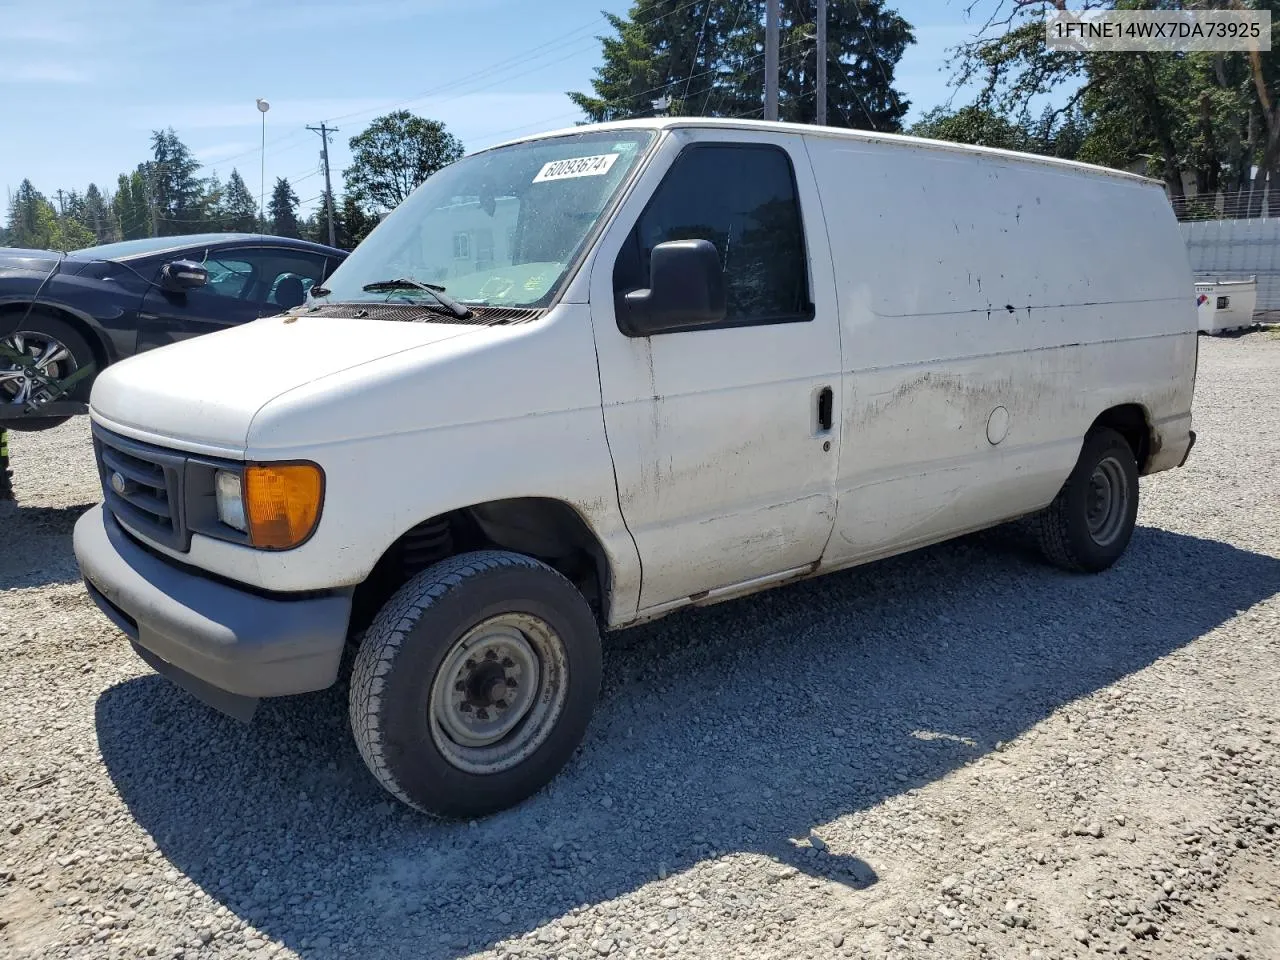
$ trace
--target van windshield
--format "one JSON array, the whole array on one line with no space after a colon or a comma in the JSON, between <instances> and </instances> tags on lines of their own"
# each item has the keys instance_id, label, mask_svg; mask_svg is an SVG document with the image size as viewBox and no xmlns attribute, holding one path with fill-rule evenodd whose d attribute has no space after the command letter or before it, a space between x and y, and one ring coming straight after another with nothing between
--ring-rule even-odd
<instances>
[{"instance_id":1,"label":"van windshield","mask_svg":"<svg viewBox=\"0 0 1280 960\"><path fill-rule=\"evenodd\" d=\"M586 239L655 135L652 131L627 131L562 136L494 149L460 159L433 174L375 228L326 281L328 302L405 300L431 302L430 293L405 283L388 290L389 281L408 280L444 287L449 297L465 305L540 307L551 301Z\"/></svg>"}]
</instances>

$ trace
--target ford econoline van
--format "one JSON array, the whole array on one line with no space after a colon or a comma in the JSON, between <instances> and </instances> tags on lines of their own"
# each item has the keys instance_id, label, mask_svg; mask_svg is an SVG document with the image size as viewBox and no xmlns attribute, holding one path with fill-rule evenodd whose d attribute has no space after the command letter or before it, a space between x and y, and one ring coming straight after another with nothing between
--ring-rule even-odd
<instances>
[{"instance_id":1,"label":"ford econoline van","mask_svg":"<svg viewBox=\"0 0 1280 960\"><path fill-rule=\"evenodd\" d=\"M224 712L248 720L260 699L328 688L354 646L348 709L354 738L374 778L403 802L435 815L473 817L514 805L551 781L582 740L599 690L602 632L875 560L1019 518L1031 518L1050 562L1094 574L1121 559L1135 525L1141 478L1182 465L1190 450L1198 326L1187 250L1160 184L1131 174L1036 156L856 131L774 123L678 118L619 122L536 135L469 155L434 174L384 220L306 303L285 313L131 358L102 372L89 404L104 501L77 521L74 546L89 594L154 669Z\"/></svg>"}]
</instances>

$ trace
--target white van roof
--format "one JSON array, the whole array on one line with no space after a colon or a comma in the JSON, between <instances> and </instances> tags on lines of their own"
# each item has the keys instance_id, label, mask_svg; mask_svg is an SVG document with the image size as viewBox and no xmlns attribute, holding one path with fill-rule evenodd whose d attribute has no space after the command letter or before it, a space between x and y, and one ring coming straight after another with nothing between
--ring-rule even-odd
<instances>
[{"instance_id":1,"label":"white van roof","mask_svg":"<svg viewBox=\"0 0 1280 960\"><path fill-rule=\"evenodd\" d=\"M1004 149L969 145L897 134L807 124L741 119L701 117L670 117L666 118L645 118L576 126L527 135L500 143L486 149L550 137L601 131L636 129L665 130L679 128L730 129L824 137L890 145L904 148L934 150L985 156L996 159L1049 166L1089 176L1121 179L1164 188L1161 181L1125 171L1081 162Z\"/></svg>"}]
</instances>

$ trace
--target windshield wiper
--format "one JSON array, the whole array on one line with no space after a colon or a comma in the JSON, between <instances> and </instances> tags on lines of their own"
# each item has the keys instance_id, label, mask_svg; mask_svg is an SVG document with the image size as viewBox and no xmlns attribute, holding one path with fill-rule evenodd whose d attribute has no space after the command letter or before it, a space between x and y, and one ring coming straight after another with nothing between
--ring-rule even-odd
<instances>
[{"instance_id":1,"label":"windshield wiper","mask_svg":"<svg viewBox=\"0 0 1280 960\"><path fill-rule=\"evenodd\" d=\"M408 289L419 289L425 291L433 297L455 317L459 319L469 319L474 315L471 310L452 298L446 295L444 286L426 283L409 278L403 278L372 282L364 285L362 289L369 292L385 290Z\"/></svg>"}]
</instances>

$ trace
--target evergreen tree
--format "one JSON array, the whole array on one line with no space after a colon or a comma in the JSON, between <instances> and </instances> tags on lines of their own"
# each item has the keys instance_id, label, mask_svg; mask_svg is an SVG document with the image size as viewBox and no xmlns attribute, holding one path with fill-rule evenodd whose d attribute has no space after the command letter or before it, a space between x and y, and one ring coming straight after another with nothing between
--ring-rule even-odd
<instances>
[{"instance_id":1,"label":"evergreen tree","mask_svg":"<svg viewBox=\"0 0 1280 960\"><path fill-rule=\"evenodd\" d=\"M305 222L300 229L300 233L303 238L311 241L328 245L329 241L327 206L323 194L315 211ZM334 200L334 229L335 245L341 248L348 249L343 212L342 208Z\"/></svg>"},{"instance_id":2,"label":"evergreen tree","mask_svg":"<svg viewBox=\"0 0 1280 960\"><path fill-rule=\"evenodd\" d=\"M593 122L655 114L655 100L666 99L668 114L761 118L763 113L764 61L764 0L693 0L636 0L627 17L608 16L617 36L603 38L603 62L592 82L594 94L575 92L568 95ZM892 87L895 65L914 38L909 24L881 0L830 0L828 5L827 122L832 125L897 131L910 104ZM810 123L816 118L816 48L811 0L780 0L779 79L779 120Z\"/></svg>"},{"instance_id":3,"label":"evergreen tree","mask_svg":"<svg viewBox=\"0 0 1280 960\"><path fill-rule=\"evenodd\" d=\"M95 241L93 234L70 217L60 217L57 209L25 178L10 203L7 229L11 243L19 247L67 252L92 245Z\"/></svg>"},{"instance_id":4,"label":"evergreen tree","mask_svg":"<svg viewBox=\"0 0 1280 960\"><path fill-rule=\"evenodd\" d=\"M76 222L84 223L85 217L85 208L84 199L75 189L66 192L62 200L60 215Z\"/></svg>"},{"instance_id":5,"label":"evergreen tree","mask_svg":"<svg viewBox=\"0 0 1280 960\"><path fill-rule=\"evenodd\" d=\"M222 205L222 229L231 232L250 233L258 231L258 213L257 202L248 189L237 169L233 169L225 187Z\"/></svg>"},{"instance_id":6,"label":"evergreen tree","mask_svg":"<svg viewBox=\"0 0 1280 960\"><path fill-rule=\"evenodd\" d=\"M378 218L366 212L357 199L348 193L343 199L340 212L340 218L344 228L344 233L338 237L340 247L349 250L353 249L378 225Z\"/></svg>"},{"instance_id":7,"label":"evergreen tree","mask_svg":"<svg viewBox=\"0 0 1280 960\"><path fill-rule=\"evenodd\" d=\"M299 200L286 178L277 178L268 207L273 232L278 236L296 238L300 237L297 211Z\"/></svg>"},{"instance_id":8,"label":"evergreen tree","mask_svg":"<svg viewBox=\"0 0 1280 960\"><path fill-rule=\"evenodd\" d=\"M131 174L120 174L117 183L117 190L113 200L113 209L119 224L121 238L127 240L143 238L152 236L152 221L142 165Z\"/></svg>"},{"instance_id":9,"label":"evergreen tree","mask_svg":"<svg viewBox=\"0 0 1280 960\"><path fill-rule=\"evenodd\" d=\"M47 248L50 237L48 229L42 221L42 215L46 209L52 217L56 217L56 212L46 198L34 186L29 179L24 179L10 199L7 227L12 245L19 247L38 249Z\"/></svg>"},{"instance_id":10,"label":"evergreen tree","mask_svg":"<svg viewBox=\"0 0 1280 960\"><path fill-rule=\"evenodd\" d=\"M158 234L163 237L197 232L203 228L203 207L204 184L196 175L200 165L170 127L169 129L152 133L153 160L146 164L152 201L155 209Z\"/></svg>"},{"instance_id":11,"label":"evergreen tree","mask_svg":"<svg viewBox=\"0 0 1280 960\"><path fill-rule=\"evenodd\" d=\"M226 231L224 206L225 196L225 190L215 170L205 182L201 200L202 219L204 223L204 228L212 232Z\"/></svg>"},{"instance_id":12,"label":"evergreen tree","mask_svg":"<svg viewBox=\"0 0 1280 960\"><path fill-rule=\"evenodd\" d=\"M98 243L114 242L121 239L121 228L110 198L102 193L96 185L91 183L87 189L84 198L84 214L82 222L95 236Z\"/></svg>"}]
</instances>

